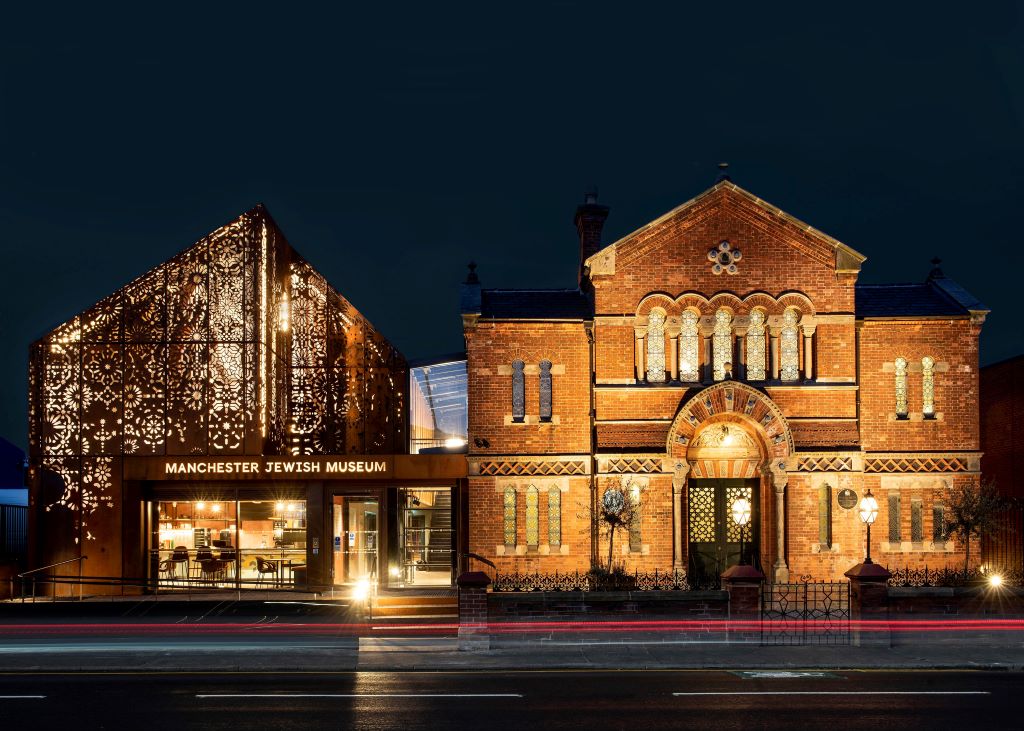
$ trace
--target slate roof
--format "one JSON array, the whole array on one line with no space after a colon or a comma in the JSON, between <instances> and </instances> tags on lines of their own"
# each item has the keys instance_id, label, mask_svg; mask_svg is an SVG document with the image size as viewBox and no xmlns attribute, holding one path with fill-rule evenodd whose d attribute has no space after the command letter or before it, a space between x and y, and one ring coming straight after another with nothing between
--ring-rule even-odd
<instances>
[{"instance_id":1,"label":"slate roof","mask_svg":"<svg viewBox=\"0 0 1024 731\"><path fill-rule=\"evenodd\" d=\"M534 290L518 289L512 290L492 289L481 291L481 317L501 319L560 320L574 320L589 319L592 315L591 305L587 297L578 289L568 289Z\"/></svg>"},{"instance_id":2,"label":"slate roof","mask_svg":"<svg viewBox=\"0 0 1024 731\"><path fill-rule=\"evenodd\" d=\"M855 285L855 313L858 318L913 317L962 317L974 313L988 313L988 308L953 281L943 276L937 276L919 284Z\"/></svg>"}]
</instances>

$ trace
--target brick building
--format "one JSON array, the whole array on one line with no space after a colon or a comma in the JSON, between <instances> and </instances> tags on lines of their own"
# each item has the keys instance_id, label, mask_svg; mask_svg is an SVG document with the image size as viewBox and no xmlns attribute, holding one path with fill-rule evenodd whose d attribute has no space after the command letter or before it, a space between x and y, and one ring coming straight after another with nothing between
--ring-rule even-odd
<instances>
[{"instance_id":1,"label":"brick building","mask_svg":"<svg viewBox=\"0 0 1024 731\"><path fill-rule=\"evenodd\" d=\"M982 464L985 477L995 483L1003 495L1011 498L1024 499L1024 482L1015 468L1016 462L1024 451L1024 354L987 366L981 370L980 394L981 406L981 443L984 453Z\"/></svg>"},{"instance_id":2,"label":"brick building","mask_svg":"<svg viewBox=\"0 0 1024 731\"><path fill-rule=\"evenodd\" d=\"M565 290L488 290L472 270L461 295L468 364L469 433L469 550L493 561L501 572L583 571L607 559L630 570L687 570L692 583L710 583L743 553L773 578L838 578L865 555L865 532L855 505L869 488L881 507L872 535L872 557L890 567L944 566L962 561L963 547L944 534L942 497L944 486L979 478L978 337L988 309L935 267L921 284L857 285L864 256L722 178L714 187L610 245L601 246L601 230L609 211L590 194L575 215L580 251L579 284ZM612 544L591 518L604 510L631 516ZM730 517L731 506L743 496L751 503L751 522L743 534Z\"/></svg>"}]
</instances>

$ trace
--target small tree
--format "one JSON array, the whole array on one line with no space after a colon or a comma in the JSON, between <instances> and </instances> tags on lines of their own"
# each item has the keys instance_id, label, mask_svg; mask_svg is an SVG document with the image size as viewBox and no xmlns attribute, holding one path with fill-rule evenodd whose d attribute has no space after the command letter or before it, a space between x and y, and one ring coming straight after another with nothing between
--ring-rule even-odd
<instances>
[{"instance_id":1,"label":"small tree","mask_svg":"<svg viewBox=\"0 0 1024 731\"><path fill-rule=\"evenodd\" d=\"M970 542L972 538L980 538L988 533L995 527L998 513L1004 506L1004 500L999 494L995 484L990 481L983 481L978 486L968 483L948 483L943 491L947 534L961 538L965 546L965 577L969 570Z\"/></svg>"},{"instance_id":2,"label":"small tree","mask_svg":"<svg viewBox=\"0 0 1024 731\"><path fill-rule=\"evenodd\" d=\"M641 496L645 489L643 485L633 482L627 477L623 477L620 485L608 487L598 496L596 508L584 507L584 511L592 521L597 523L600 536L607 535L609 543L608 561L605 569L609 575L613 571L615 538L617 533L624 532L628 535L631 526L640 519L642 504Z\"/></svg>"}]
</instances>

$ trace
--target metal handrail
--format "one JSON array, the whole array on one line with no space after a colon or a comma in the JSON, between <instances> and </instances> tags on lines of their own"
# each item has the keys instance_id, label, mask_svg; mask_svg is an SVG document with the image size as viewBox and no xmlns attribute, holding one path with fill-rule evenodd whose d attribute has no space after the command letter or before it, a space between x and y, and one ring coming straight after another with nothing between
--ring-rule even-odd
<instances>
[{"instance_id":1,"label":"metal handrail","mask_svg":"<svg viewBox=\"0 0 1024 731\"><path fill-rule=\"evenodd\" d=\"M87 560L89 556L83 556L74 558L46 566L33 569L17 575L17 578L24 578L32 574L52 568L77 561Z\"/></svg>"},{"instance_id":2,"label":"metal handrail","mask_svg":"<svg viewBox=\"0 0 1024 731\"><path fill-rule=\"evenodd\" d=\"M21 579L21 597L23 604L25 600L25 579L31 575L60 566L78 562L79 584L79 602L82 598L82 587L81 582L83 561L88 559L88 556L81 556L50 565L33 569L18 575L17 578ZM32 597L35 602L37 578L33 575L31 579L32 585ZM14 579L12 576L11 581L11 595L14 596ZM54 592L53 601L56 601L56 594Z\"/></svg>"}]
</instances>

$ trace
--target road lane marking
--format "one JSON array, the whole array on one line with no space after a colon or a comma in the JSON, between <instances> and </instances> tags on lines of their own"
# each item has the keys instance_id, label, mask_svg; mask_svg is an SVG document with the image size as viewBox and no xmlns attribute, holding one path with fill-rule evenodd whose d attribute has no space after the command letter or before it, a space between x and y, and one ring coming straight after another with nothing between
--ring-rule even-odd
<instances>
[{"instance_id":1,"label":"road lane marking","mask_svg":"<svg viewBox=\"0 0 1024 731\"><path fill-rule=\"evenodd\" d=\"M28 699L44 699L47 697L44 695L0 695L0 700Z\"/></svg>"},{"instance_id":2,"label":"road lane marking","mask_svg":"<svg viewBox=\"0 0 1024 731\"><path fill-rule=\"evenodd\" d=\"M990 691L722 691L720 692L676 692L671 695L679 697L702 696L767 696L784 695L807 696L857 696L880 695L888 696L899 695L909 695L928 696L932 695L945 696L980 695L991 695Z\"/></svg>"},{"instance_id":3,"label":"road lane marking","mask_svg":"<svg viewBox=\"0 0 1024 731\"><path fill-rule=\"evenodd\" d=\"M196 699L235 698L523 698L522 694L514 693L367 693L350 694L283 693L271 693L267 694L195 694Z\"/></svg>"}]
</instances>

